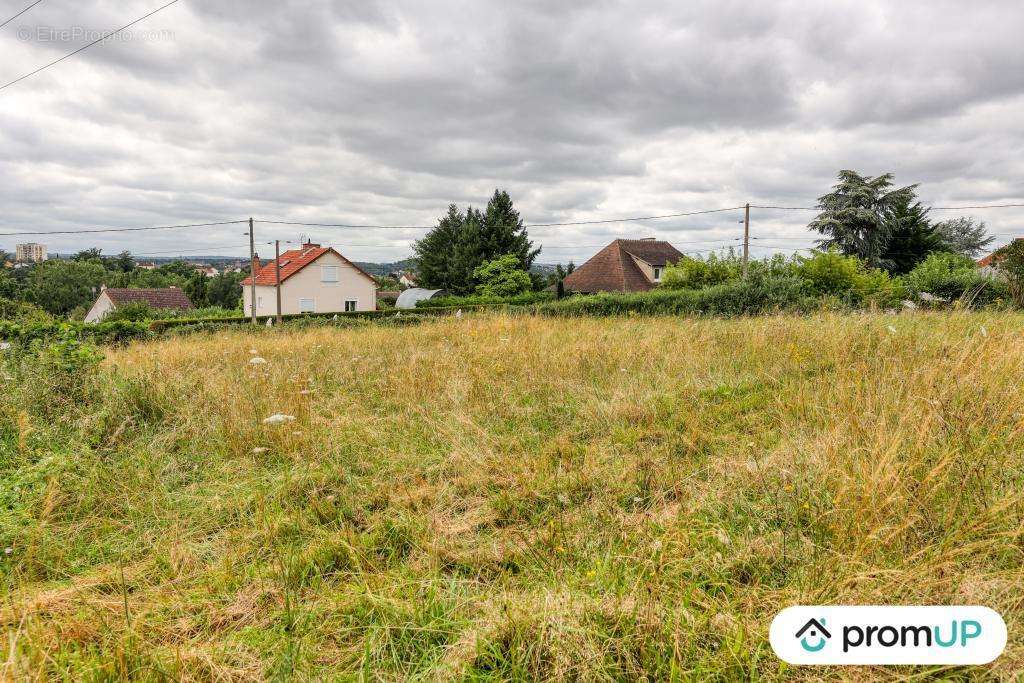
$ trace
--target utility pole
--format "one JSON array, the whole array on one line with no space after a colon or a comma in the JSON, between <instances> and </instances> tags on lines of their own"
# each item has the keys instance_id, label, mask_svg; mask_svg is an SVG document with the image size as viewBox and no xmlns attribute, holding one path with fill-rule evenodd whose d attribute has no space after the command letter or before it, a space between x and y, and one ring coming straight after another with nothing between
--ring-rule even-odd
<instances>
[{"instance_id":1,"label":"utility pole","mask_svg":"<svg viewBox=\"0 0 1024 683\"><path fill-rule=\"evenodd\" d=\"M746 279L748 271L749 250L750 232L750 205L748 202L745 206L744 231L742 269L742 277Z\"/></svg>"},{"instance_id":2,"label":"utility pole","mask_svg":"<svg viewBox=\"0 0 1024 683\"><path fill-rule=\"evenodd\" d=\"M276 321L279 326L282 322L282 309L281 286L280 253L280 240L275 240L275 262L276 284Z\"/></svg>"},{"instance_id":3,"label":"utility pole","mask_svg":"<svg viewBox=\"0 0 1024 683\"><path fill-rule=\"evenodd\" d=\"M251 321L253 325L257 325L256 298L256 278L258 269L257 265L255 249L253 220L250 216L249 223L250 253L250 267L251 271L250 275L251 285L250 284Z\"/></svg>"}]
</instances>

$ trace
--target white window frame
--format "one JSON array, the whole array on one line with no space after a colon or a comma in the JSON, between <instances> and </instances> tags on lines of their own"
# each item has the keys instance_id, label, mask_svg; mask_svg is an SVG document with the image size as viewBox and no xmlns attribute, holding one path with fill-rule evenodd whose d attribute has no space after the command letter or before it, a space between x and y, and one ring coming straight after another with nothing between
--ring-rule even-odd
<instances>
[{"instance_id":1,"label":"white window frame","mask_svg":"<svg viewBox=\"0 0 1024 683\"><path fill-rule=\"evenodd\" d=\"M298 302L299 312L300 314L305 313L315 313L315 299L311 298L299 298ZM304 306L305 302L309 302L309 306L308 309Z\"/></svg>"},{"instance_id":2,"label":"white window frame","mask_svg":"<svg viewBox=\"0 0 1024 683\"><path fill-rule=\"evenodd\" d=\"M337 284L339 281L339 266L335 265L323 265L321 268L321 282L328 284ZM333 273L333 279L328 279L328 272Z\"/></svg>"},{"instance_id":3,"label":"white window frame","mask_svg":"<svg viewBox=\"0 0 1024 683\"><path fill-rule=\"evenodd\" d=\"M358 311L358 299L346 299L343 303L343 312L354 312ZM352 304L352 308L349 310L349 304Z\"/></svg>"},{"instance_id":4,"label":"white window frame","mask_svg":"<svg viewBox=\"0 0 1024 683\"><path fill-rule=\"evenodd\" d=\"M663 272L663 267L653 266L653 278L654 282L660 282L662 278Z\"/></svg>"}]
</instances>

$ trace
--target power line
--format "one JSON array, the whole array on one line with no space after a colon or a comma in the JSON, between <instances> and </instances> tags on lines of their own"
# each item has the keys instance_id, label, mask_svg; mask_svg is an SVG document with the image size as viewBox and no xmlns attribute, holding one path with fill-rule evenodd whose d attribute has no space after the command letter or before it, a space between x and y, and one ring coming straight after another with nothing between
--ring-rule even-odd
<instances>
[{"instance_id":1,"label":"power line","mask_svg":"<svg viewBox=\"0 0 1024 683\"><path fill-rule=\"evenodd\" d=\"M659 215L635 217L554 223L538 223L524 224L523 228L560 227L566 226L589 225L654 220L716 213L741 209L742 207L725 208ZM295 226L362 229L433 229L437 225L408 225L404 226L386 225L326 223L268 220L255 220L257 223Z\"/></svg>"},{"instance_id":2,"label":"power line","mask_svg":"<svg viewBox=\"0 0 1024 683\"><path fill-rule=\"evenodd\" d=\"M564 222L558 223L543 223L527 224L523 226L529 228L603 224L614 223L651 220L717 213L742 209L745 207L740 206L680 213L638 217L632 217L612 219L585 221Z\"/></svg>"},{"instance_id":3,"label":"power line","mask_svg":"<svg viewBox=\"0 0 1024 683\"><path fill-rule=\"evenodd\" d=\"M246 220L226 221L189 224L129 228L106 228L54 231L25 231L0 233L0 236L36 236L107 233L181 229L248 223ZM717 213L741 209L744 207L731 207L665 215L557 223L523 224L527 228L584 225L639 221ZM254 220L254 223L277 225L363 229L432 229L437 226L417 226L341 224L266 220ZM946 210L965 209L1024 207L1024 203L967 207L933 207ZM790 207L751 205L751 208L798 210L818 210L810 207ZM717 240L701 240L681 243L702 244L706 243L740 241L739 237ZM771 239L788 240L811 239L817 238L780 237ZM401 246L399 245L353 244L349 246ZM578 247L605 246L605 244L582 244L573 246ZM1017 233L991 233L995 235L1014 235ZM751 237L752 241L766 238Z\"/></svg>"},{"instance_id":4,"label":"power line","mask_svg":"<svg viewBox=\"0 0 1024 683\"><path fill-rule=\"evenodd\" d=\"M106 233L131 232L144 231L179 229L198 227L204 227L247 223L248 221L237 220L235 221L227 221L203 223L175 225L143 227L127 228L109 228L74 230L41 232L18 232L0 233L0 236L35 236L81 234Z\"/></svg>"},{"instance_id":5,"label":"power line","mask_svg":"<svg viewBox=\"0 0 1024 683\"><path fill-rule=\"evenodd\" d=\"M739 242L743 238L734 238L707 240L685 241L684 242L672 241L673 245L702 244L710 244L734 242ZM550 246L542 244L540 246L544 249L572 249L579 248L602 247L608 246L609 243L604 243L585 244L565 245L560 245Z\"/></svg>"},{"instance_id":6,"label":"power line","mask_svg":"<svg viewBox=\"0 0 1024 683\"><path fill-rule=\"evenodd\" d=\"M134 25L178 2L178 0L171 0L171 1L139 18L115 30L106 33L99 38L37 69L1 86L0 90L4 89L39 73L85 50Z\"/></svg>"},{"instance_id":7,"label":"power line","mask_svg":"<svg viewBox=\"0 0 1024 683\"><path fill-rule=\"evenodd\" d=\"M437 225L425 226L406 226L384 225L341 224L319 223L269 220L254 220L255 223L311 227L344 228L359 229L432 229Z\"/></svg>"},{"instance_id":8,"label":"power line","mask_svg":"<svg viewBox=\"0 0 1024 683\"><path fill-rule=\"evenodd\" d=\"M175 255L192 253L193 254L199 254L205 256L220 256L215 254L204 254L203 251L222 250L240 248L248 248L248 244L230 245L213 246L191 249L184 249L160 251L149 251L145 253L134 255L140 257L167 255ZM270 245L274 242L266 242L258 244L261 246ZM227 255L226 258L234 258L234 256Z\"/></svg>"},{"instance_id":9,"label":"power line","mask_svg":"<svg viewBox=\"0 0 1024 683\"><path fill-rule=\"evenodd\" d=\"M817 207L803 207L781 206L755 205L751 205L751 208L763 209L772 210L812 210L814 211L821 210Z\"/></svg>"},{"instance_id":10,"label":"power line","mask_svg":"<svg viewBox=\"0 0 1024 683\"><path fill-rule=\"evenodd\" d=\"M997 204L968 206L932 207L927 208L934 210L954 211L959 210L986 209L1009 208L1019 208L1024 207L1024 204L1018 203L1011 203L1007 204ZM822 211L822 207L804 207L782 206L756 205L751 205L752 208L771 210L814 211Z\"/></svg>"},{"instance_id":11,"label":"power line","mask_svg":"<svg viewBox=\"0 0 1024 683\"><path fill-rule=\"evenodd\" d=\"M1009 204L1003 204L983 205L971 206L949 207L928 207L933 210L957 210L980 209L1009 208L1017 208L1024 207L1024 204L1016 203Z\"/></svg>"},{"instance_id":12,"label":"power line","mask_svg":"<svg viewBox=\"0 0 1024 683\"><path fill-rule=\"evenodd\" d=\"M36 1L7 20L0 24L0 29L16 19L23 14L42 2L42 0L36 0Z\"/></svg>"}]
</instances>

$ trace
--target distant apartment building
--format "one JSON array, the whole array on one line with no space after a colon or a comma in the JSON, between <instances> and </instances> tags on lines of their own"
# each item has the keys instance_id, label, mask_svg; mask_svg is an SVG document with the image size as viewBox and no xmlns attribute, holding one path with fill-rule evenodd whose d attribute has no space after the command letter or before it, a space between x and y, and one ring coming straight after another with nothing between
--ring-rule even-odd
<instances>
[{"instance_id":1,"label":"distant apartment building","mask_svg":"<svg viewBox=\"0 0 1024 683\"><path fill-rule=\"evenodd\" d=\"M35 243L16 244L16 261L21 262L39 262L47 260L47 249L46 245Z\"/></svg>"}]
</instances>

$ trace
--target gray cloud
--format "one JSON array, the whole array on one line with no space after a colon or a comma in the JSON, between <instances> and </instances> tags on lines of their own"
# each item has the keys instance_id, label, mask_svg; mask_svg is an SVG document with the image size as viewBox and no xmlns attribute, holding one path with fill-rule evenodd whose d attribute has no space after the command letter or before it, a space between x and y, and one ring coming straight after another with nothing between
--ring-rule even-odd
<instances>
[{"instance_id":1,"label":"gray cloud","mask_svg":"<svg viewBox=\"0 0 1024 683\"><path fill-rule=\"evenodd\" d=\"M196 222L247 217L403 225L433 223L450 202L481 204L497 185L509 189L529 223L657 214L751 203L806 205L828 189L838 168L895 173L901 183L921 182L921 197L943 205L1020 201L1024 156L1024 54L1018 46L1024 11L1016 0L971 5L951 0L841 0L816 6L798 0L661 2L455 2L306 0L198 2L182 0L117 41L104 43L0 94L0 232ZM94 32L118 26L156 7L152 1L48 0L0 31L5 56L0 79L11 79L83 43L82 39L19 40L20 29L75 27ZM701 249L738 235L738 212L673 220L533 230L533 237L546 247L542 260L581 260L613 236L659 235ZM96 245L111 253L126 248L142 253L207 247L214 253L243 254L241 232L230 226L177 234L161 232L45 238L56 251ZM362 260L405 257L416 231L335 231L311 228L308 233ZM803 246L809 214L759 211L753 219L761 253L773 242ZM996 233L1018 231L1024 211L977 211ZM299 229L264 225L265 238L296 238ZM0 247L13 248L14 238L0 238Z\"/></svg>"}]
</instances>

